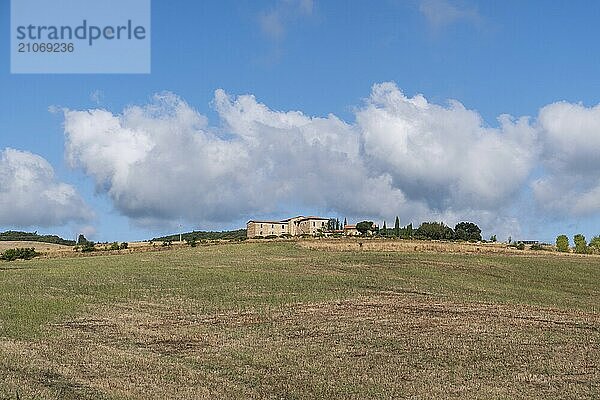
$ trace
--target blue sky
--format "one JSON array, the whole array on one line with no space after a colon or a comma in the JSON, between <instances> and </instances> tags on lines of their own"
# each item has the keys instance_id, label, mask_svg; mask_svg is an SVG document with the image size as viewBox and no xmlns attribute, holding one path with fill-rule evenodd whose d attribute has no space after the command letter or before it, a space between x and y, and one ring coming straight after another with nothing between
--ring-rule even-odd
<instances>
[{"instance_id":1,"label":"blue sky","mask_svg":"<svg viewBox=\"0 0 600 400\"><path fill-rule=\"evenodd\" d=\"M448 1L444 0L402 1L310 1L306 0L169 2L154 0L152 6L152 74L122 74L10 75L10 22L9 1L0 2L1 23L4 40L0 41L0 52L6 55L0 69L0 150L10 148L42 156L55 171L56 181L73 186L90 212L71 221L65 216L51 220L0 218L0 228L35 230L71 236L82 230L101 241L144 239L179 229L241 228L249 217L285 217L290 214L317 213L341 217L386 219L389 225L397 213L403 222L443 218L449 223L468 218L482 224L486 233L552 241L558 233L584 233L588 238L599 233L600 207L595 201L599 163L589 160L579 169L577 160L585 159L585 142L593 149L600 140L600 120L591 108L600 103L599 3L591 1ZM66 144L70 141L79 150L97 143L81 142L82 115L48 111L51 106L77 111L99 109L119 118L130 106L144 107L157 102L170 113L186 108L207 119L208 143L225 152L242 152L253 146L292 146L270 131L277 128L286 139L299 130L310 147L316 139L304 128L310 124L334 133L340 150L348 148L347 136L359 142L359 167L345 162L331 167L314 160L327 174L296 164L296 174L308 176L300 180L289 171L281 172L286 161L267 158L280 172L269 172L270 179L290 188L263 207L254 189L237 192L232 187L222 188L220 179L231 181L236 171L201 172L229 160L226 156L212 165L189 162L199 175L189 174L181 186L202 186L202 190L173 195L182 199L181 212L161 209L171 198L145 203L139 199L149 194L143 186L130 193L126 187L102 181L90 171L100 168L93 156L78 159L79 166L69 165ZM505 146L498 161L507 175L515 175L513 187L503 177L496 186L510 186L496 194L486 187L472 193L463 182L479 183L457 172L448 176L446 184L424 174L415 180L403 172L417 167L407 161L383 162L381 158L401 159L404 153L395 151L400 136L412 143L413 135L432 135L434 143L465 148L470 145L461 132L447 133L444 127L451 122L451 129L477 130L447 110L449 98L459 102L482 121L473 138L497 127L490 135L500 138L483 152L495 157L495 149ZM364 197L360 206L331 195L322 196L323 188L312 181L321 179L345 183L332 191L376 189L388 200L385 208ZM531 117L527 129L512 134L499 128L498 116ZM244 178L248 185L264 185L265 170L235 158L239 171L254 170ZM424 128L407 134L394 122L385 133L377 134L377 115ZM419 93L431 104L441 107L435 113L402 110ZM197 202L207 212L196 212L190 198L212 192L224 192L246 204L236 208L234 200L212 197ZM241 118L233 110L246 100L250 109L269 108L268 122L247 111ZM281 126L276 124L288 111L300 111L307 119ZM555 138L572 136L576 146L564 154ZM396 86L382 89L387 100L377 98L372 85L393 81ZM240 137L252 144L231 150L228 143ZM569 209L574 196L588 199L574 211ZM343 167L360 169L355 178L346 172L329 172ZM482 176L494 180L500 172L492 166ZM540 109L558 102L566 107L555 107L540 117ZM154 174L144 175L130 166L129 172L150 181ZM428 157L435 153L418 150L410 157ZM214 92L222 88L227 99L220 102ZM173 125L187 131L186 121L174 120ZM152 127L152 117L134 123ZM10 215L11 199L0 200ZM346 126L340 128L328 115L332 114ZM243 129L250 129L258 136L248 139ZM405 98L387 101L401 91ZM474 155L470 167L480 169ZM159 101L152 96L167 92ZM182 149L180 155L196 158Z\"/></svg>"}]
</instances>

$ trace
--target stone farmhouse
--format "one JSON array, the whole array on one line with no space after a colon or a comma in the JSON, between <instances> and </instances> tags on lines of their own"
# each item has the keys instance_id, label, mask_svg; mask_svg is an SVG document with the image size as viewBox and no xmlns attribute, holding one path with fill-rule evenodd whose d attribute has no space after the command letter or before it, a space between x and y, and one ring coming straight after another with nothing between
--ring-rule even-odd
<instances>
[{"instance_id":1,"label":"stone farmhouse","mask_svg":"<svg viewBox=\"0 0 600 400\"><path fill-rule=\"evenodd\" d=\"M320 232L327 230L328 218L324 218L313 216L299 216L279 221L270 221L250 220L247 224L247 238L257 237L291 235L289 236L311 235L315 235Z\"/></svg>"},{"instance_id":2,"label":"stone farmhouse","mask_svg":"<svg viewBox=\"0 0 600 400\"><path fill-rule=\"evenodd\" d=\"M344 235L349 236L360 236L360 232L356 229L356 225L346 225L343 227L343 231Z\"/></svg>"}]
</instances>

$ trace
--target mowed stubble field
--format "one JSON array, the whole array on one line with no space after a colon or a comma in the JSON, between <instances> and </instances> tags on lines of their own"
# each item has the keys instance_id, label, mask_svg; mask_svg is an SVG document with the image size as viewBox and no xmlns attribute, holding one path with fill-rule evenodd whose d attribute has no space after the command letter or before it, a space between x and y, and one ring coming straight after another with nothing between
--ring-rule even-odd
<instances>
[{"instance_id":1,"label":"mowed stubble field","mask_svg":"<svg viewBox=\"0 0 600 400\"><path fill-rule=\"evenodd\" d=\"M428 252L336 250L335 246L313 249L293 243L269 242L220 245L108 256L45 259L0 264L0 399L31 399L312 398L458 398L488 399L525 398L580 399L600 397L600 258L536 254L459 254Z\"/></svg>"}]
</instances>

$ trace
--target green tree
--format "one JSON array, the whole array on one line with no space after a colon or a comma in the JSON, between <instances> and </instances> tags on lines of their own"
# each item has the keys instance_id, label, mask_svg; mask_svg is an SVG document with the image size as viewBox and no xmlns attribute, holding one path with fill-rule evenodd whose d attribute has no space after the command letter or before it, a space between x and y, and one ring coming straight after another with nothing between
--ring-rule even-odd
<instances>
[{"instance_id":1,"label":"green tree","mask_svg":"<svg viewBox=\"0 0 600 400\"><path fill-rule=\"evenodd\" d=\"M387 236L387 229L386 222L384 219L382 230L381 228L380 234L383 236Z\"/></svg>"},{"instance_id":2,"label":"green tree","mask_svg":"<svg viewBox=\"0 0 600 400\"><path fill-rule=\"evenodd\" d=\"M394 228L394 234L396 237L400 237L400 221L398 216L396 216Z\"/></svg>"},{"instance_id":3,"label":"green tree","mask_svg":"<svg viewBox=\"0 0 600 400\"><path fill-rule=\"evenodd\" d=\"M586 254L587 252L587 243L584 235L580 234L576 234L574 237L575 251L576 253L581 254Z\"/></svg>"},{"instance_id":4,"label":"green tree","mask_svg":"<svg viewBox=\"0 0 600 400\"><path fill-rule=\"evenodd\" d=\"M327 229L328 231L332 231L336 229L336 219L334 218L330 218L328 221L327 225Z\"/></svg>"},{"instance_id":5,"label":"green tree","mask_svg":"<svg viewBox=\"0 0 600 400\"><path fill-rule=\"evenodd\" d=\"M372 221L362 221L356 224L356 228L361 234L362 235L366 235L371 231L374 229L374 225Z\"/></svg>"},{"instance_id":6,"label":"green tree","mask_svg":"<svg viewBox=\"0 0 600 400\"><path fill-rule=\"evenodd\" d=\"M556 239L556 246L558 251L561 252L569 252L569 240L567 236L565 235L559 235Z\"/></svg>"},{"instance_id":7,"label":"green tree","mask_svg":"<svg viewBox=\"0 0 600 400\"><path fill-rule=\"evenodd\" d=\"M77 244L82 245L88 242L88 241L83 234L78 235Z\"/></svg>"},{"instance_id":8,"label":"green tree","mask_svg":"<svg viewBox=\"0 0 600 400\"><path fill-rule=\"evenodd\" d=\"M343 227L346 227L347 225L347 220L348 219L344 218Z\"/></svg>"},{"instance_id":9,"label":"green tree","mask_svg":"<svg viewBox=\"0 0 600 400\"><path fill-rule=\"evenodd\" d=\"M497 240L496 235L492 235L490 238L490 242L494 242L493 243L497 242Z\"/></svg>"},{"instance_id":10,"label":"green tree","mask_svg":"<svg viewBox=\"0 0 600 400\"><path fill-rule=\"evenodd\" d=\"M423 222L415 232L415 236L421 238L425 239L438 240L444 239L445 240L450 240L454 239L455 235L453 230L442 222Z\"/></svg>"},{"instance_id":11,"label":"green tree","mask_svg":"<svg viewBox=\"0 0 600 400\"><path fill-rule=\"evenodd\" d=\"M456 239L460 240L469 241L482 241L481 230L476 224L469 222L461 222L456 225L454 230Z\"/></svg>"},{"instance_id":12,"label":"green tree","mask_svg":"<svg viewBox=\"0 0 600 400\"><path fill-rule=\"evenodd\" d=\"M409 223L404 229L404 234L403 236L408 239L412 238L413 236L413 227L412 223Z\"/></svg>"},{"instance_id":13,"label":"green tree","mask_svg":"<svg viewBox=\"0 0 600 400\"><path fill-rule=\"evenodd\" d=\"M596 253L600 252L600 236L594 236L590 241L589 246L590 250L592 250Z\"/></svg>"}]
</instances>

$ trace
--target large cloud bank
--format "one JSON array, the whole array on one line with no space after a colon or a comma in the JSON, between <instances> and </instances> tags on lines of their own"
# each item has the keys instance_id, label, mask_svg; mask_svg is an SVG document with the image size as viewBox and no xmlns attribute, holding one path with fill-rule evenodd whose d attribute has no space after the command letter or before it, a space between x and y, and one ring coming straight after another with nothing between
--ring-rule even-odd
<instances>
[{"instance_id":1,"label":"large cloud bank","mask_svg":"<svg viewBox=\"0 0 600 400\"><path fill-rule=\"evenodd\" d=\"M540 111L538 119L538 128L542 137L543 152L542 161L546 174L534 182L532 186L538 203L544 208L560 214L587 215L600 211L600 105L589 108L582 105L560 102L543 107Z\"/></svg>"},{"instance_id":2,"label":"large cloud bank","mask_svg":"<svg viewBox=\"0 0 600 400\"><path fill-rule=\"evenodd\" d=\"M92 218L92 213L73 186L58 181L51 166L43 157L27 152L8 148L0 152L0 225L21 227L36 226L46 227L64 225L71 222L83 222Z\"/></svg>"},{"instance_id":3,"label":"large cloud bank","mask_svg":"<svg viewBox=\"0 0 600 400\"><path fill-rule=\"evenodd\" d=\"M478 113L455 101L442 105L433 104L421 95L407 97L392 82L374 85L370 95L355 112L355 122L348 123L331 114L324 117L310 117L298 111L281 112L273 110L250 95L233 97L221 90L215 91L214 106L221 122L214 126L182 99L171 93L157 94L149 105L128 107L118 114L104 110L65 110L66 155L72 166L80 168L93 178L99 190L107 194L120 212L141 224L153 224L180 219L198 223L235 221L243 218L289 213L308 209L345 215L388 219L400 214L404 220L444 219L451 223L460 219L473 219L485 225L515 224L509 208L526 186L531 185L536 199L546 207L553 207L565 191L582 197L572 212L594 212L600 210L600 162L595 156L600 148L600 109L560 103L544 107L536 120L499 116L497 127L487 126ZM546 171L532 180L530 175L541 167Z\"/></svg>"}]
</instances>

